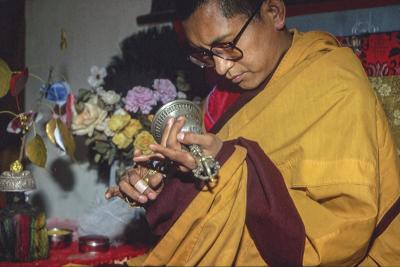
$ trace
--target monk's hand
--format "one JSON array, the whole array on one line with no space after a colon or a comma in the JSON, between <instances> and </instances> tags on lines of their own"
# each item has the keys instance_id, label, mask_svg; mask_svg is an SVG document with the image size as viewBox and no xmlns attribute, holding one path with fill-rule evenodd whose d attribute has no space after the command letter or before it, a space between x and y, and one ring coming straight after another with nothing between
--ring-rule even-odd
<instances>
[{"instance_id":1,"label":"monk's hand","mask_svg":"<svg viewBox=\"0 0 400 267\"><path fill-rule=\"evenodd\" d=\"M164 158L174 161L179 170L185 172L193 170L197 168L197 163L194 157L187 149L183 149L184 146L188 146L196 144L200 146L204 155L215 157L222 147L222 142L216 135L210 134L198 134L190 132L180 132L185 123L185 119L183 116L176 119L170 119L164 131L161 144L154 144L150 145L150 149L153 151L154 155L158 155Z\"/></svg>"},{"instance_id":2,"label":"monk's hand","mask_svg":"<svg viewBox=\"0 0 400 267\"><path fill-rule=\"evenodd\" d=\"M150 200L156 199L158 195L161 191L163 187L163 175L157 172L143 167L139 165L135 168L132 168L126 171L126 173L122 176L118 186L110 187L106 192L105 196L108 200L113 197L119 197L126 201L132 206L140 205L146 203ZM137 155L141 152L135 151L136 155Z\"/></svg>"}]
</instances>

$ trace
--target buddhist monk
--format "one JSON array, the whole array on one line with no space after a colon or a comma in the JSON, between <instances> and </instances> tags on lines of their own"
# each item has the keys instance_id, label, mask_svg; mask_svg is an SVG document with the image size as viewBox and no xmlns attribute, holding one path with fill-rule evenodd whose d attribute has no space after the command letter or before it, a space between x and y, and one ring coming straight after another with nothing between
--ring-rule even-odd
<instances>
[{"instance_id":1,"label":"buddhist monk","mask_svg":"<svg viewBox=\"0 0 400 267\"><path fill-rule=\"evenodd\" d=\"M107 196L124 195L146 208L147 221L159 239L145 259L143 265L264 266L358 265L365 266L394 266L400 264L400 190L399 159L385 114L371 87L361 64L350 48L342 47L332 35L322 32L302 32L285 27L285 5L283 0L180 0L177 6L190 49L189 59L199 67L210 69L240 89L232 90L216 85L206 100L204 110L205 133L201 134L180 131L185 123L185 117L171 119L165 129L162 142L151 146L154 155L142 155L137 151L134 161L142 163L156 157L174 162L175 171L167 175L151 171L145 184L138 170L132 169L120 183L118 189L109 189ZM198 167L194 156L181 146L199 144L205 155L211 156L221 164L217 181L212 186L198 183L192 172Z\"/></svg>"}]
</instances>

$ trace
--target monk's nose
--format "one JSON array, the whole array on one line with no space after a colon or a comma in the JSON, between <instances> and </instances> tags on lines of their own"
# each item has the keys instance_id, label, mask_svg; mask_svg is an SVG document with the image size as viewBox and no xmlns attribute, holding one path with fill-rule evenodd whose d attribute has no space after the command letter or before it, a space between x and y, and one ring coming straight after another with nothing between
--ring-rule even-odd
<instances>
[{"instance_id":1,"label":"monk's nose","mask_svg":"<svg viewBox=\"0 0 400 267\"><path fill-rule=\"evenodd\" d=\"M234 62L229 60L226 60L216 56L214 56L215 68L215 72L216 70L217 74L225 76L226 74L229 70L234 64Z\"/></svg>"}]
</instances>

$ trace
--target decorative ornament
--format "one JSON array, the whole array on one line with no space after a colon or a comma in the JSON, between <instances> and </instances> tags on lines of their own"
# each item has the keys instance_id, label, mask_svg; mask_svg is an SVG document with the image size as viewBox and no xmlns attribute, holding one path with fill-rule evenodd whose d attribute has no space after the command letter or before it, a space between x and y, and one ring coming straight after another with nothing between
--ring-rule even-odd
<instances>
[{"instance_id":1,"label":"decorative ornament","mask_svg":"<svg viewBox=\"0 0 400 267\"><path fill-rule=\"evenodd\" d=\"M67 47L68 46L66 33L64 29L61 29L60 38L60 50L65 50Z\"/></svg>"},{"instance_id":2,"label":"decorative ornament","mask_svg":"<svg viewBox=\"0 0 400 267\"><path fill-rule=\"evenodd\" d=\"M18 173L20 173L23 169L23 167L20 161L18 160L14 161L10 166L10 171L17 174Z\"/></svg>"},{"instance_id":3,"label":"decorative ornament","mask_svg":"<svg viewBox=\"0 0 400 267\"><path fill-rule=\"evenodd\" d=\"M40 135L35 135L27 144L25 150L25 154L30 161L38 166L39 166L44 168L47 160L47 152L46 147L43 140Z\"/></svg>"},{"instance_id":4,"label":"decorative ornament","mask_svg":"<svg viewBox=\"0 0 400 267\"><path fill-rule=\"evenodd\" d=\"M28 79L29 73L27 68L26 68L22 71L13 73L13 74L10 81L10 94L15 97L16 96L20 94L20 93L25 87Z\"/></svg>"},{"instance_id":5,"label":"decorative ornament","mask_svg":"<svg viewBox=\"0 0 400 267\"><path fill-rule=\"evenodd\" d=\"M12 76L12 72L6 62L0 58L0 97L1 97L5 96L8 92L10 87L10 81Z\"/></svg>"},{"instance_id":6,"label":"decorative ornament","mask_svg":"<svg viewBox=\"0 0 400 267\"><path fill-rule=\"evenodd\" d=\"M10 166L10 171L4 171L0 176L0 192L23 192L36 189L36 184L30 171L26 170L23 170L23 166L19 160L15 160Z\"/></svg>"}]
</instances>

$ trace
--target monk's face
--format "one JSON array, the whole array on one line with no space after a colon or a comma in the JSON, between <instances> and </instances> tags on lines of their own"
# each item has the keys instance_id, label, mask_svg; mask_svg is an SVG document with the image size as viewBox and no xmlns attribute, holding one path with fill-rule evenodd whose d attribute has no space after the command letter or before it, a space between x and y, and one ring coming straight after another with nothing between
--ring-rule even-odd
<instances>
[{"instance_id":1,"label":"monk's face","mask_svg":"<svg viewBox=\"0 0 400 267\"><path fill-rule=\"evenodd\" d=\"M254 18L244 31L236 45L243 53L243 57L236 61L227 60L214 56L215 70L218 74L224 76L243 89L255 89L262 85L265 80L274 69L282 54L287 50L290 45L290 36L284 28L285 14L283 2L279 0L272 0L261 5L260 14ZM183 24L185 32L191 46L198 49L210 49L211 45L218 43L232 42L245 23L248 17L243 14L238 14L228 18L224 17L216 1L211 0L206 4L197 9Z\"/></svg>"}]
</instances>

